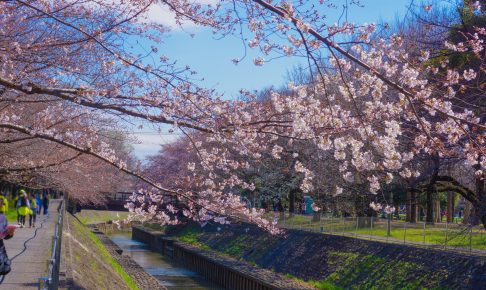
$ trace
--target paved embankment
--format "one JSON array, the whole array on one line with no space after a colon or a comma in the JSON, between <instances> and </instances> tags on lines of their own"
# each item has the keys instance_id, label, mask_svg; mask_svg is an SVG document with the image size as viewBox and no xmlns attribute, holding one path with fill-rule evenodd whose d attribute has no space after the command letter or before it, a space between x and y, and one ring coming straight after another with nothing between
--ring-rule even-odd
<instances>
[{"instance_id":1,"label":"paved embankment","mask_svg":"<svg viewBox=\"0 0 486 290\"><path fill-rule=\"evenodd\" d=\"M7 252L12 261L12 271L6 277L4 281L0 286L0 289L16 290L17 289L38 289L39 282L39 278L46 276L51 250L53 237L58 215L57 208L61 200L52 200L50 204L47 216L40 214L37 218L36 228L18 228L15 233L14 237L5 241Z\"/></svg>"}]
</instances>

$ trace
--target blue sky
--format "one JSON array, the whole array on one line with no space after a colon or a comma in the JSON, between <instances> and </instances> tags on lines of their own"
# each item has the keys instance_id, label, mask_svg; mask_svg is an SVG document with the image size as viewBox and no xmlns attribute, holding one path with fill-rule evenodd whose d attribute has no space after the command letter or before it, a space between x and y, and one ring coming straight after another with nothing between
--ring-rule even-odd
<instances>
[{"instance_id":1,"label":"blue sky","mask_svg":"<svg viewBox=\"0 0 486 290\"><path fill-rule=\"evenodd\" d=\"M247 49L247 57L237 65L232 64L232 59L243 57L244 49L242 41L234 37L228 37L217 41L210 30L188 27L190 33L176 28L172 30L162 45L158 46L159 52L173 60L177 60L180 65L188 65L199 73L196 77L205 79L200 83L207 87L213 88L222 93L228 98L236 96L241 88L249 90L256 90L271 86L279 87L284 83L287 72L301 63L305 65L305 59L299 58L280 58L267 63L259 68L253 64L253 58L260 55L259 51ZM395 18L404 16L411 0L362 0L361 3L364 7L353 6L348 12L348 21L359 24L365 23L393 22ZM141 159L148 155L155 154L161 144L173 141L177 136L152 134L149 128L144 128L136 135L142 143L134 145L136 156ZM150 17L158 21L170 24L170 15L165 11L154 11ZM328 17L333 21L338 18L342 10L329 10ZM334 1L339 7L346 1ZM194 38L189 34L194 32Z\"/></svg>"},{"instance_id":2,"label":"blue sky","mask_svg":"<svg viewBox=\"0 0 486 290\"><path fill-rule=\"evenodd\" d=\"M241 57L244 53L244 48L240 39L229 37L219 40L215 39L210 31L204 30L196 31L193 39L189 34L179 30L174 30L159 51L162 51L172 59L177 59L182 63L187 64L197 71L200 77L204 76L206 86L213 87L227 94L236 94L240 88L251 89L259 89L272 85L282 85L287 70L300 63L304 63L306 59L286 58L281 58L268 63L261 67L253 66L253 57L261 55L256 51L248 48L249 54L245 60L236 66L232 63L231 59ZM353 6L348 13L349 22L354 22L358 24L385 21L392 21L397 16L403 16L411 0L362 0L363 8ZM337 18L342 10L330 10L330 19Z\"/></svg>"}]
</instances>

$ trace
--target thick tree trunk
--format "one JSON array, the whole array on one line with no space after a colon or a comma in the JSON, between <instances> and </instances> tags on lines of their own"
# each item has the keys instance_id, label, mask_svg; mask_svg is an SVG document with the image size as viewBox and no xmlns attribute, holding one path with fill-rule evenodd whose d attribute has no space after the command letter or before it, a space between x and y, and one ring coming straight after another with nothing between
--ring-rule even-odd
<instances>
[{"instance_id":1,"label":"thick tree trunk","mask_svg":"<svg viewBox=\"0 0 486 290\"><path fill-rule=\"evenodd\" d=\"M447 194L447 221L448 223L452 223L453 222L454 210L455 206L454 208L455 193L451 191L450 190Z\"/></svg>"},{"instance_id":2,"label":"thick tree trunk","mask_svg":"<svg viewBox=\"0 0 486 290\"><path fill-rule=\"evenodd\" d=\"M442 210L440 205L440 201L438 196L436 196L435 203L436 204L435 209L435 221L438 222L442 222Z\"/></svg>"},{"instance_id":3,"label":"thick tree trunk","mask_svg":"<svg viewBox=\"0 0 486 290\"><path fill-rule=\"evenodd\" d=\"M413 207L411 201L411 190L408 190L406 196L406 202L405 206L406 214L406 221L409 222L410 222L411 218L411 214L412 208Z\"/></svg>"},{"instance_id":4,"label":"thick tree trunk","mask_svg":"<svg viewBox=\"0 0 486 290\"><path fill-rule=\"evenodd\" d=\"M464 211L463 220L463 224L467 224L470 223L470 219L472 210L473 208L472 204L468 201L466 201L466 205Z\"/></svg>"},{"instance_id":5,"label":"thick tree trunk","mask_svg":"<svg viewBox=\"0 0 486 290\"><path fill-rule=\"evenodd\" d=\"M428 187L426 194L426 222L429 223L434 223L434 215L433 217L434 210L433 212L434 204L434 197L435 187L433 184L430 189Z\"/></svg>"},{"instance_id":6,"label":"thick tree trunk","mask_svg":"<svg viewBox=\"0 0 486 290\"><path fill-rule=\"evenodd\" d=\"M484 179L485 175L479 170L482 170L480 163L482 157L483 156L479 155L477 161L478 161L477 165L473 166L474 169L482 173L476 174L475 178L475 194L477 198L477 202L472 202L472 211L469 219L469 223L473 225L479 225L481 222L486 229L486 205L485 186Z\"/></svg>"},{"instance_id":7,"label":"thick tree trunk","mask_svg":"<svg viewBox=\"0 0 486 290\"><path fill-rule=\"evenodd\" d=\"M437 154L436 154L432 157L433 165L433 169L429 184L428 185L426 191L426 201L427 205L426 212L426 222L430 223L434 223L434 196L436 192L436 183L439 171L439 158Z\"/></svg>"},{"instance_id":8,"label":"thick tree trunk","mask_svg":"<svg viewBox=\"0 0 486 290\"><path fill-rule=\"evenodd\" d=\"M410 188L407 193L406 208L406 221L412 223L416 223L417 219L417 211L416 196L416 192L415 188Z\"/></svg>"},{"instance_id":9,"label":"thick tree trunk","mask_svg":"<svg viewBox=\"0 0 486 290\"><path fill-rule=\"evenodd\" d=\"M481 222L486 229L486 196L484 188L485 187L484 180L484 174L482 174L476 178L476 195L479 202L477 204L473 204L473 211L474 215L471 219L471 223L474 225L480 224Z\"/></svg>"},{"instance_id":10,"label":"thick tree trunk","mask_svg":"<svg viewBox=\"0 0 486 290\"><path fill-rule=\"evenodd\" d=\"M412 223L416 223L417 221L417 214L418 210L417 199L417 193L415 189L416 188L413 188L410 193L411 198L410 203L411 201L411 209L410 222Z\"/></svg>"}]
</instances>

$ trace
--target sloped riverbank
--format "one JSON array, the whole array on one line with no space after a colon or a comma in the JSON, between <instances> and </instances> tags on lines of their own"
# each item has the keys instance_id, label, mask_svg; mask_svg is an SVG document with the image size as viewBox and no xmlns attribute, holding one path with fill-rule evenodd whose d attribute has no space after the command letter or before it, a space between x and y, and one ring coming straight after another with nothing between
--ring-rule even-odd
<instances>
[{"instance_id":1,"label":"sloped riverbank","mask_svg":"<svg viewBox=\"0 0 486 290\"><path fill-rule=\"evenodd\" d=\"M106 249L111 256L116 262L120 264L126 273L132 277L138 288L142 290L167 290L156 278L151 275L140 265L131 257L125 253L123 249L113 241L112 241L110 237L101 232L94 229L93 232L103 244Z\"/></svg>"},{"instance_id":2,"label":"sloped riverbank","mask_svg":"<svg viewBox=\"0 0 486 290\"><path fill-rule=\"evenodd\" d=\"M113 258L96 235L91 230L70 214L66 214L64 221L62 251L62 262L61 267L65 270L66 285L61 289L115 289L119 290L126 289L139 289L136 284L133 278L128 275L121 265Z\"/></svg>"},{"instance_id":3,"label":"sloped riverbank","mask_svg":"<svg viewBox=\"0 0 486 290\"><path fill-rule=\"evenodd\" d=\"M486 258L458 254L431 249L385 243L295 230L289 230L284 238L273 236L256 227L245 224L222 226L207 226L203 228L196 224L189 224L185 226L173 228L168 231L176 239L201 247L210 249L289 276L305 280L322 289L342 288L369 289L374 287L378 289L486 289Z\"/></svg>"}]
</instances>

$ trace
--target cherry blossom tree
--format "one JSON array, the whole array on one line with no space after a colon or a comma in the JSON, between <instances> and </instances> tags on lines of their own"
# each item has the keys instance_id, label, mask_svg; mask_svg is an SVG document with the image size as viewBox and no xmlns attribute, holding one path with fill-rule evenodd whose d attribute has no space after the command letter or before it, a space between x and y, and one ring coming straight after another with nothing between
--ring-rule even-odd
<instances>
[{"instance_id":1,"label":"cherry blossom tree","mask_svg":"<svg viewBox=\"0 0 486 290\"><path fill-rule=\"evenodd\" d=\"M55 144L113 166L151 186L134 195L128 206L134 218L157 219L164 223L177 223L176 213L201 222L212 219L222 223L229 222L225 217L246 219L277 233L276 222L263 219L263 210L247 209L234 189L254 190L256 185L240 178L236 172L249 167L250 161L258 163L263 154L270 152L277 157L280 151L292 151L295 141L308 142L323 152L331 152L334 159L342 164L338 170L344 180L351 180L354 171L366 177L367 194L379 194L382 182L391 182L396 175L408 176L419 175L406 165L419 153L442 156L461 154L481 177L486 160L484 153L484 122L471 108L452 101L463 86L475 86L481 93L483 88L475 81L483 79L486 29L475 26L461 33L461 41L443 43L449 51L474 56L477 66L466 69L452 67L446 60L439 61L441 69L430 63L431 51L422 50L419 57L410 55L401 36L378 37L375 30L382 28L374 24L328 23L327 12L337 7L330 1L304 1L226 0L209 5L183 0L151 1L54 1L2 0L0 5L0 86L4 97L46 104L38 116L43 116L40 121L24 122L14 110L3 111L0 117L0 127L5 134L17 134ZM157 46L167 31L166 27L151 22L147 16L153 4L168 7L179 24L190 22L213 30L217 35L238 35L251 48L261 50L261 56L254 59L254 65L261 66L275 57L307 57L311 77L308 85L288 83L288 90L293 95L271 92L270 102L260 102L255 94L242 90L241 100L224 100L213 90L202 87L192 81L193 72L158 52ZM71 110L73 115L82 115L81 125L98 113L113 120L144 119L158 130L167 124L186 134L197 160L187 162L191 173L184 177L185 183L177 188L168 188L132 168L103 141L95 127L78 127L59 132L48 125L56 122L58 110ZM301 189L305 192L313 190L315 174L309 165L298 161L293 168L302 175ZM155 44L142 54L131 48L138 40ZM484 14L479 3L465 2L473 13ZM184 205L180 207L164 204L165 196L171 196ZM342 192L342 186L335 186L336 195Z\"/></svg>"}]
</instances>

